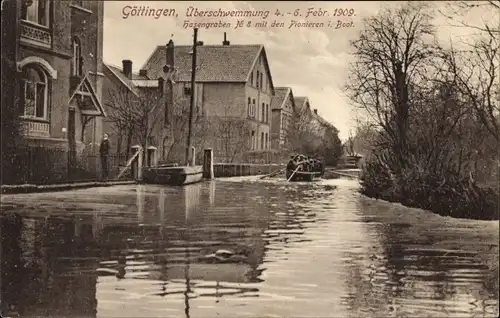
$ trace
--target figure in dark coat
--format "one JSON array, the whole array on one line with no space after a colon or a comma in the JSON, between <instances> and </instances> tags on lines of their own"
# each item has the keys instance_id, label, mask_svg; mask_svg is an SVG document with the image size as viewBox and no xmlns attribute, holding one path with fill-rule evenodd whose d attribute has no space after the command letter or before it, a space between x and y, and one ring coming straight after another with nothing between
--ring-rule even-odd
<instances>
[{"instance_id":1,"label":"figure in dark coat","mask_svg":"<svg viewBox=\"0 0 500 318\"><path fill-rule=\"evenodd\" d=\"M108 178L109 173L108 166L108 159L110 148L111 146L108 138L108 134L104 134L103 140L101 142L99 151L100 151L101 164L102 176L104 179Z\"/></svg>"}]
</instances>

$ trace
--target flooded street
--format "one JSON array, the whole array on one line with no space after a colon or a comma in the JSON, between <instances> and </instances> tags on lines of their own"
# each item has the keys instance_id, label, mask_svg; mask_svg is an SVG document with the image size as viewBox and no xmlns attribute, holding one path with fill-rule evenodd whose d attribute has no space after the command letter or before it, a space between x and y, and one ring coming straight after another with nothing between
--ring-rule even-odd
<instances>
[{"instance_id":1,"label":"flooded street","mask_svg":"<svg viewBox=\"0 0 500 318\"><path fill-rule=\"evenodd\" d=\"M498 222L461 220L443 217L419 210L366 198L357 193L358 182L338 179L305 184L242 178L209 182L178 188L144 185L130 185L65 192L13 195L2 195L1 233L2 261L1 299L3 312L17 313L22 317L38 316L115 317L446 317L494 317L498 315Z\"/></svg>"}]
</instances>

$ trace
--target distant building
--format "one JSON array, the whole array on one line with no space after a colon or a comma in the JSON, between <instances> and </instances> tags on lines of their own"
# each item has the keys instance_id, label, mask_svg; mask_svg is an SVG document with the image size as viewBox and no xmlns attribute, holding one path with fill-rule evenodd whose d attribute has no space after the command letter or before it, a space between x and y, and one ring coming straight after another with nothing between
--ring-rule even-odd
<instances>
[{"instance_id":1,"label":"distant building","mask_svg":"<svg viewBox=\"0 0 500 318\"><path fill-rule=\"evenodd\" d=\"M272 149L279 150L283 150L287 139L287 136L290 131L295 111L295 99L291 88L287 87L277 87L275 90L275 95L272 99L272 113L271 136Z\"/></svg>"}]
</instances>

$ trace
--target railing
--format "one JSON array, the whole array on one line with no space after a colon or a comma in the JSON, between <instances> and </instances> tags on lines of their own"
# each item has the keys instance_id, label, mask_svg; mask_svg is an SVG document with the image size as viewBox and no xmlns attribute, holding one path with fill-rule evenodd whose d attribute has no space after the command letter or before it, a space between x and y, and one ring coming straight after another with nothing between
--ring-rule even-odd
<instances>
[{"instance_id":1,"label":"railing","mask_svg":"<svg viewBox=\"0 0 500 318\"><path fill-rule=\"evenodd\" d=\"M28 22L30 21L21 20L21 41L49 48L53 47L52 46L52 36L50 32L46 27Z\"/></svg>"},{"instance_id":2,"label":"railing","mask_svg":"<svg viewBox=\"0 0 500 318\"><path fill-rule=\"evenodd\" d=\"M246 163L242 164L234 163L214 163L214 175L216 178L221 177L251 176L256 175L262 175L267 174L278 171L286 167L285 165L281 164L258 164Z\"/></svg>"},{"instance_id":3,"label":"railing","mask_svg":"<svg viewBox=\"0 0 500 318\"><path fill-rule=\"evenodd\" d=\"M97 154L93 154L79 153L76 157L76 163L73 167L68 167L68 150L64 149L35 146L28 146L26 147L19 147L15 153L11 155L11 164L2 166L2 184L44 184L63 183L79 181L93 181L102 179L101 157ZM109 178L115 178L127 161L126 155L116 154L108 155L108 174ZM130 176L125 175L123 179L130 179Z\"/></svg>"},{"instance_id":4,"label":"railing","mask_svg":"<svg viewBox=\"0 0 500 318\"><path fill-rule=\"evenodd\" d=\"M24 136L39 137L50 137L50 124L48 123L33 121L23 121L22 124L22 129Z\"/></svg>"}]
</instances>

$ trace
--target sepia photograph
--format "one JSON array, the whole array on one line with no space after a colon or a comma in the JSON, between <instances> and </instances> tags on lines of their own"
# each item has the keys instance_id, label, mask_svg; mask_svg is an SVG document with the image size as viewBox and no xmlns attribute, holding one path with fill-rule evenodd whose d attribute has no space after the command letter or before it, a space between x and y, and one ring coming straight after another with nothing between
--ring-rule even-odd
<instances>
[{"instance_id":1,"label":"sepia photograph","mask_svg":"<svg viewBox=\"0 0 500 318\"><path fill-rule=\"evenodd\" d=\"M209 1L1 0L0 318L105 318L109 317L246 318L499 317L500 112L500 1Z\"/></svg>"}]
</instances>

